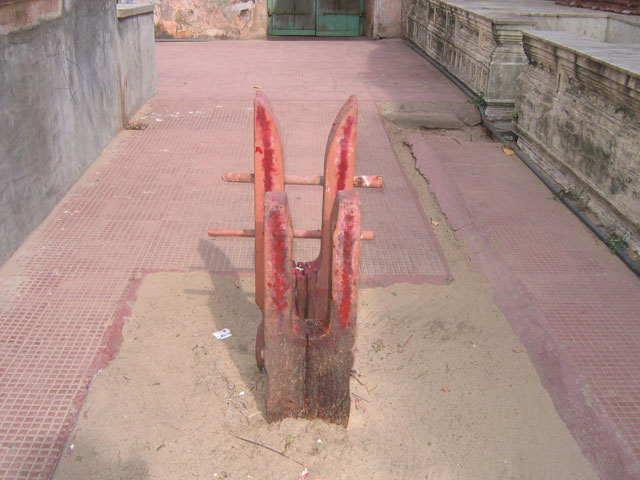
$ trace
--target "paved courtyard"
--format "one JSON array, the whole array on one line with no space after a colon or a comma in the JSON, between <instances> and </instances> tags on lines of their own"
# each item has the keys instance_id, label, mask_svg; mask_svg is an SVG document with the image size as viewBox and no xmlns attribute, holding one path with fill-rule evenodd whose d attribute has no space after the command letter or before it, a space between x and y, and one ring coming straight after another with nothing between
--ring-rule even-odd
<instances>
[{"instance_id":1,"label":"paved courtyard","mask_svg":"<svg viewBox=\"0 0 640 480\"><path fill-rule=\"evenodd\" d=\"M48 479L52 475L94 375L115 356L141 280L147 273L200 271L252 275L252 239L207 239L206 228L252 228L252 189L248 185L223 183L223 172L252 170L252 102L256 89L262 89L273 102L283 142L286 173L302 175L319 174L328 131L341 104L353 93L360 100L356 173L384 176L383 190L361 190L364 228L375 232L376 240L364 244L361 265L363 286L389 285L401 281L442 286L455 281L428 217L397 159L382 118L381 102L466 105L467 97L398 39L373 42L358 40L231 41L157 44L160 92L144 107L139 119L147 129L122 131L31 237L0 270L0 479ZM495 301L526 348L542 382L581 448L599 471L620 471L620 478L640 478L640 282L513 157L504 156L499 145L446 139L430 142L416 134L409 138L418 168L477 269L492 285ZM319 228L320 188L288 186L295 228ZM298 241L294 255L297 260L311 260L318 252L316 241Z\"/></svg>"}]
</instances>

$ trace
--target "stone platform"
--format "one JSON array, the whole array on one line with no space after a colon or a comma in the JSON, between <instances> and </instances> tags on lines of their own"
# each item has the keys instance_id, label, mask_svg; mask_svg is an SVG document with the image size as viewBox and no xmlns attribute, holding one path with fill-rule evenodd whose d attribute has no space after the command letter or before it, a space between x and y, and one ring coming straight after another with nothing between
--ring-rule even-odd
<instances>
[{"instance_id":1,"label":"stone platform","mask_svg":"<svg viewBox=\"0 0 640 480\"><path fill-rule=\"evenodd\" d=\"M438 0L416 0L409 9L405 26L408 38L465 84L486 102L486 113L489 120L496 122L510 122L516 94L516 80L521 70L528 62L522 44L522 31L553 30L574 33L605 43L640 43L640 18L592 10L561 6L545 0L524 1L520 0L509 1L505 0L483 1L459 0L444 1Z\"/></svg>"},{"instance_id":2,"label":"stone platform","mask_svg":"<svg viewBox=\"0 0 640 480\"><path fill-rule=\"evenodd\" d=\"M522 149L542 170L597 217L597 221L615 238L623 238L636 252L640 252L640 168L636 155L640 148L640 17L558 5L545 0L527 1L416 0L405 19L408 38L475 93L479 104L484 104L487 118L500 130L515 134Z\"/></svg>"},{"instance_id":3,"label":"stone platform","mask_svg":"<svg viewBox=\"0 0 640 480\"><path fill-rule=\"evenodd\" d=\"M524 32L524 47L529 63L522 71L517 82L516 111L514 126L520 148L573 196L583 202L586 209L597 214L599 221L611 232L627 241L635 251L640 251L640 163L638 159L640 142L640 44L604 42L570 32L554 31Z\"/></svg>"}]
</instances>

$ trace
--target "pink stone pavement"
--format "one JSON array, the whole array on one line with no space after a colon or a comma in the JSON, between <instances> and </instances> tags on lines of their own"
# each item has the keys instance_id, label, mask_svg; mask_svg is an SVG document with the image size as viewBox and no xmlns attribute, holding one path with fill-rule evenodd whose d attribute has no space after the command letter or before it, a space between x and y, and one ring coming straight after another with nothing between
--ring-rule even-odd
<instances>
[{"instance_id":1,"label":"pink stone pavement","mask_svg":"<svg viewBox=\"0 0 640 480\"><path fill-rule=\"evenodd\" d=\"M461 142L450 137L412 135L408 140L416 157L417 167L426 178L457 237L468 246L475 266L491 281L496 302L525 346L543 384L550 393L559 413L603 479L640 479L640 280L599 241L516 157L504 155L500 144L485 142Z\"/></svg>"},{"instance_id":2,"label":"pink stone pavement","mask_svg":"<svg viewBox=\"0 0 640 480\"><path fill-rule=\"evenodd\" d=\"M147 272L205 270L214 272L251 274L253 266L251 239L206 239L206 228L250 228L252 223L252 187L225 183L219 178L224 171L250 171L252 158L252 100L256 87L262 87L271 100L280 123L287 174L320 174L327 134L340 105L354 92L360 101L356 174L383 174L386 186L380 191L359 191L363 204L363 227L376 232L376 239L363 246L361 266L365 286L407 281L441 284L451 276L444 257L393 152L375 101L465 102L467 98L400 41L312 40L158 43L159 93L145 106L147 130L122 132L37 230L0 270L0 479L46 479L51 476L94 374L117 352L138 284ZM639 282L583 228L512 158L506 158L490 144L455 151L447 145L426 146L415 140L420 164L459 237L469 246L478 269L493 283L496 301L526 345L544 383L584 450L600 469L634 469L640 454ZM320 188L289 186L288 190L295 228L319 228ZM295 259L308 261L317 253L317 242L309 240L296 244ZM608 447L607 440L618 435L620 440Z\"/></svg>"},{"instance_id":3,"label":"pink stone pavement","mask_svg":"<svg viewBox=\"0 0 640 480\"><path fill-rule=\"evenodd\" d=\"M123 321L128 317L137 285L146 272L205 270L214 272L250 274L253 268L253 239L207 239L207 228L252 228L253 190L250 185L224 183L220 176L227 171L252 171L253 146L252 105L256 87L262 87L270 98L279 121L287 174L322 174L324 148L334 118L343 102L354 92L360 101L356 174L381 174L385 182L384 190L360 190L363 207L363 228L374 230L377 238L362 247L361 270L363 283L370 285L406 281L440 284L449 279L449 271L437 242L395 157L375 101L401 99L466 101L465 97L399 41L288 40L158 44L159 93L146 105L148 129L122 132L0 272L0 479L48 479L53 471L94 374L118 351ZM288 190L295 229L320 228L321 187L289 186ZM310 260L317 254L319 243L313 239L296 242L295 259Z\"/></svg>"}]
</instances>

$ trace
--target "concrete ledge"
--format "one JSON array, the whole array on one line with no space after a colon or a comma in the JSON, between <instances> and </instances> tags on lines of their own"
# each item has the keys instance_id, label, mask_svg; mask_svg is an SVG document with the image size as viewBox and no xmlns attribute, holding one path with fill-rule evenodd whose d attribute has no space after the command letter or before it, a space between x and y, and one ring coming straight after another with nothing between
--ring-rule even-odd
<instances>
[{"instance_id":1,"label":"concrete ledge","mask_svg":"<svg viewBox=\"0 0 640 480\"><path fill-rule=\"evenodd\" d=\"M156 90L156 77L153 15L139 13L153 11L153 4L122 5L124 11L136 15L127 20L118 20L114 14L115 2L102 0L61 1L21 1L2 3L0 9L2 14L15 13L26 14L10 17L20 21L10 25L11 31L5 34L0 21L0 146L0 264L4 262L48 214L117 133ZM27 7L37 4L51 9L30 11Z\"/></svg>"},{"instance_id":2,"label":"concrete ledge","mask_svg":"<svg viewBox=\"0 0 640 480\"><path fill-rule=\"evenodd\" d=\"M527 56L533 64L542 66L551 72L562 71L570 77L577 79L590 89L599 93L617 105L640 110L640 44L616 44L601 42L567 32L536 32L524 32L523 44Z\"/></svg>"},{"instance_id":3,"label":"concrete ledge","mask_svg":"<svg viewBox=\"0 0 640 480\"><path fill-rule=\"evenodd\" d=\"M119 91L122 96L122 121L124 126L128 122L157 89L157 73L155 55L153 2L118 5L117 35L117 44L119 63ZM120 16L121 12L127 16Z\"/></svg>"},{"instance_id":4,"label":"concrete ledge","mask_svg":"<svg viewBox=\"0 0 640 480\"><path fill-rule=\"evenodd\" d=\"M523 45L523 32L541 34L555 46L567 46L566 52L582 53L578 57L590 62L594 59L598 65L605 64L622 72L626 70L638 72L637 45L640 41L640 18L565 7L543 0L413 0L405 19L407 37L473 91L485 100L487 117L494 122L509 122L514 109L515 88L517 77L528 62Z\"/></svg>"},{"instance_id":5,"label":"concrete ledge","mask_svg":"<svg viewBox=\"0 0 640 480\"><path fill-rule=\"evenodd\" d=\"M535 39L542 43L553 45L554 50L564 50L571 53L573 60L578 61L579 57L585 57L607 68L640 77L640 44L614 43L599 41L569 32L557 31L534 31L532 32L524 32L524 47L528 57L533 61L540 59L533 47Z\"/></svg>"},{"instance_id":6,"label":"concrete ledge","mask_svg":"<svg viewBox=\"0 0 640 480\"><path fill-rule=\"evenodd\" d=\"M640 150L640 138L637 133L640 129L640 45L606 43L568 32L535 32L523 33L523 46L529 62L519 77L515 103L517 116L514 126L519 138L518 143L522 150L565 189L580 197L605 226L626 237L629 243L636 251L640 250L640 167L636 153Z\"/></svg>"},{"instance_id":7,"label":"concrete ledge","mask_svg":"<svg viewBox=\"0 0 640 480\"><path fill-rule=\"evenodd\" d=\"M528 62L522 48L522 30L535 26L529 18L510 18L492 19L484 14L473 11L463 6L437 0L416 0L407 15L407 36L426 53L459 79L479 96L483 97L487 104L487 117L492 121L508 121L513 110L513 100L515 96L515 80L520 69Z\"/></svg>"},{"instance_id":8,"label":"concrete ledge","mask_svg":"<svg viewBox=\"0 0 640 480\"><path fill-rule=\"evenodd\" d=\"M616 12L626 14L640 14L640 6L637 1L631 0L615 0L611 1L593 0L556 0L558 4L567 5L577 7L588 8Z\"/></svg>"},{"instance_id":9,"label":"concrete ledge","mask_svg":"<svg viewBox=\"0 0 640 480\"><path fill-rule=\"evenodd\" d=\"M148 3L130 4L117 4L117 18L122 19L130 17L154 12L154 2L146 2Z\"/></svg>"}]
</instances>

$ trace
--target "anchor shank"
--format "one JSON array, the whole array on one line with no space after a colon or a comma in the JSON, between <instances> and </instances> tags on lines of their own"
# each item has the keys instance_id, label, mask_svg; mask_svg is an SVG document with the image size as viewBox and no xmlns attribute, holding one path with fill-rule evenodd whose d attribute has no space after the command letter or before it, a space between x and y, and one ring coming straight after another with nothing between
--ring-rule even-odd
<instances>
[{"instance_id":1,"label":"anchor shank","mask_svg":"<svg viewBox=\"0 0 640 480\"><path fill-rule=\"evenodd\" d=\"M305 176L293 175L284 175L284 183L294 185L324 185L324 176L320 175ZM382 176L376 175L360 175L353 178L353 183L355 187L366 188L380 188L384 185ZM222 179L227 182L238 183L254 183L255 179L255 175L250 173L224 173Z\"/></svg>"}]
</instances>

